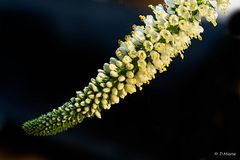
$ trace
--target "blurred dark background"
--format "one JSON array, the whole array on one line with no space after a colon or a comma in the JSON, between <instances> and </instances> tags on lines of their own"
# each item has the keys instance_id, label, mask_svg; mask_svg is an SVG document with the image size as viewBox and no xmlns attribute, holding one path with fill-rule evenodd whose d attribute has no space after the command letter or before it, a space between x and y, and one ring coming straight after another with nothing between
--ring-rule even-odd
<instances>
[{"instance_id":1,"label":"blurred dark background","mask_svg":"<svg viewBox=\"0 0 240 160\"><path fill-rule=\"evenodd\" d=\"M95 77L98 69L114 55L118 39L131 32L131 25L136 24L141 24L138 15L152 13L145 6L149 3L156 4L160 1L132 1L82 0L34 1L0 0L0 153L0 160L53 160L57 159L96 160L172 160L208 160L224 158L218 156L214 156L214 152L232 152L238 155L234 157L224 157L232 159L239 157L240 143L239 133L240 81L240 11L236 11L226 17L224 21L220 21L216 29L209 24L203 23L205 30L202 41L193 40L191 47L186 51L185 59L176 58L167 72L158 76L149 86L145 86L143 91L129 96L118 105L113 106L111 110L103 113L103 119L88 119L78 126L54 137L34 137L26 135L21 129L22 123L47 112L61 105L75 95L75 90L80 90L89 82L90 78Z\"/></svg>"}]
</instances>

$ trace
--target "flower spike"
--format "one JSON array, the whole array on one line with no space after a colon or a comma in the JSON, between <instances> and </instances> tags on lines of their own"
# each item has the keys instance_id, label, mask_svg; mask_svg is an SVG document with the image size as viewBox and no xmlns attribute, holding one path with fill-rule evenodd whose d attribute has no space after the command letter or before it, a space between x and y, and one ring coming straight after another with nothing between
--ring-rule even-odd
<instances>
[{"instance_id":1,"label":"flower spike","mask_svg":"<svg viewBox=\"0 0 240 160\"><path fill-rule=\"evenodd\" d=\"M158 6L149 5L155 16L150 15L144 16L139 16L141 20L145 25L141 26L133 25L133 29L132 34L125 37L125 41L119 41L119 47L116 51L116 58L110 58L110 62L103 65L103 69L99 69L96 78L91 80L89 84L81 91L76 91L76 97L70 99L70 101L48 113L37 118L24 123L23 128L28 134L36 136L48 136L53 135L73 127L80 123L86 118L90 118L95 116L100 119L102 118L101 112L104 110L109 110L113 104L117 104L129 94L132 94L142 89L143 84L149 84L151 80L155 78L157 71L161 73L166 71L171 62L176 56L180 55L183 60L184 56L184 50L188 48L193 38L201 40L202 39L200 35L204 30L201 25L201 19L204 18L215 26L217 25L216 20L218 16L216 9L218 8L225 13L230 0L165 0L166 5L156 5Z\"/></svg>"}]
</instances>

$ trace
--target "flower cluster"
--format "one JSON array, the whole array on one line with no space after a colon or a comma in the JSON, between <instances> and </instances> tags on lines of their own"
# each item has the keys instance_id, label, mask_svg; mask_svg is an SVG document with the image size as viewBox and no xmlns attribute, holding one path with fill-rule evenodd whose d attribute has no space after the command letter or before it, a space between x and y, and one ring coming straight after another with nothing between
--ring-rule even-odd
<instances>
[{"instance_id":1,"label":"flower cluster","mask_svg":"<svg viewBox=\"0 0 240 160\"><path fill-rule=\"evenodd\" d=\"M138 90L142 89L143 84L149 84L150 81L155 78L156 73L166 71L173 58L179 55L183 58L184 50L188 48L191 43L191 39L195 38L200 40L203 38L199 35L204 31L200 24L202 16L216 27L217 12L216 7L225 12L230 0L166 0L166 7L160 4L156 6L150 5L149 6L153 11L154 15L140 16L145 25L141 26L133 25L133 30L131 34L126 36L124 41L119 41L119 47L116 51L116 58L110 58L110 62L103 65L103 69L99 69L96 78L91 80L91 82L81 91L77 91L76 96L62 106L45 115L43 115L36 119L27 122L22 126L26 132L33 135L39 135L41 136L52 135L72 127L83 121L84 118L97 116L96 117L101 118L101 111L110 109L112 105L120 102L120 99L124 99L128 94L132 94Z\"/></svg>"}]
</instances>

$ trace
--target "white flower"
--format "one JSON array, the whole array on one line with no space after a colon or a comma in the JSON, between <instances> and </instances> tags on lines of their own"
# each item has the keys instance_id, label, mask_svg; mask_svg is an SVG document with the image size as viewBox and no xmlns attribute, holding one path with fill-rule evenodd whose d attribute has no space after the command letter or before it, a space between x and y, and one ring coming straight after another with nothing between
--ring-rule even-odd
<instances>
[{"instance_id":1,"label":"white flower","mask_svg":"<svg viewBox=\"0 0 240 160\"><path fill-rule=\"evenodd\" d=\"M190 22L186 20L180 20L179 23L179 28L184 31L187 32L188 32L191 27Z\"/></svg>"},{"instance_id":2,"label":"white flower","mask_svg":"<svg viewBox=\"0 0 240 160\"><path fill-rule=\"evenodd\" d=\"M167 19L169 15L168 14L164 9L164 7L160 4L158 5L157 5L153 11L155 13L156 17L158 20L159 21L166 20Z\"/></svg>"},{"instance_id":3,"label":"white flower","mask_svg":"<svg viewBox=\"0 0 240 160\"><path fill-rule=\"evenodd\" d=\"M175 4L179 5L184 4L185 0L175 0Z\"/></svg>"},{"instance_id":4,"label":"white flower","mask_svg":"<svg viewBox=\"0 0 240 160\"><path fill-rule=\"evenodd\" d=\"M137 41L141 42L145 41L145 36L143 32L144 31L140 31L136 30L137 31L133 31L132 33L133 39L134 37Z\"/></svg>"},{"instance_id":5,"label":"white flower","mask_svg":"<svg viewBox=\"0 0 240 160\"><path fill-rule=\"evenodd\" d=\"M131 58L136 58L138 54L137 53L136 51L129 51L128 54Z\"/></svg>"},{"instance_id":6,"label":"white flower","mask_svg":"<svg viewBox=\"0 0 240 160\"><path fill-rule=\"evenodd\" d=\"M156 43L155 46L154 46L157 51L162 54L169 55L169 57L172 53L173 55L174 50L172 46L170 44L162 43Z\"/></svg>"},{"instance_id":7,"label":"white flower","mask_svg":"<svg viewBox=\"0 0 240 160\"><path fill-rule=\"evenodd\" d=\"M157 20L156 24L157 22L158 26L162 26L167 20L167 19L169 16L170 15L166 12L161 4L157 5L153 10L154 14L155 12L155 16Z\"/></svg>"},{"instance_id":8,"label":"white flower","mask_svg":"<svg viewBox=\"0 0 240 160\"><path fill-rule=\"evenodd\" d=\"M123 45L122 43L122 46L126 46L128 52L129 51L135 50L136 47L133 42L129 39L127 39L124 43Z\"/></svg>"},{"instance_id":9,"label":"white flower","mask_svg":"<svg viewBox=\"0 0 240 160\"><path fill-rule=\"evenodd\" d=\"M152 64L152 63L149 62L147 65L147 71L150 77L148 78L155 78L155 75L157 72L155 68Z\"/></svg>"},{"instance_id":10,"label":"white flower","mask_svg":"<svg viewBox=\"0 0 240 160\"><path fill-rule=\"evenodd\" d=\"M138 53L138 58L141 60L145 60L147 56L145 51L141 50L139 50Z\"/></svg>"},{"instance_id":11,"label":"white flower","mask_svg":"<svg viewBox=\"0 0 240 160\"><path fill-rule=\"evenodd\" d=\"M165 55L161 55L161 59L162 63L166 66L170 66L169 65L172 60L170 57L171 56Z\"/></svg>"},{"instance_id":12,"label":"white flower","mask_svg":"<svg viewBox=\"0 0 240 160\"><path fill-rule=\"evenodd\" d=\"M164 0L164 1L167 5L168 6L172 8L174 8L175 4L175 0Z\"/></svg>"},{"instance_id":13,"label":"white flower","mask_svg":"<svg viewBox=\"0 0 240 160\"><path fill-rule=\"evenodd\" d=\"M226 12L227 8L230 4L230 0L217 0L217 5L220 10L224 13Z\"/></svg>"},{"instance_id":14,"label":"white flower","mask_svg":"<svg viewBox=\"0 0 240 160\"><path fill-rule=\"evenodd\" d=\"M217 8L217 1L215 0L208 0L212 7L215 9Z\"/></svg>"},{"instance_id":15,"label":"white flower","mask_svg":"<svg viewBox=\"0 0 240 160\"><path fill-rule=\"evenodd\" d=\"M218 15L217 11L210 7L209 7L208 11L206 17L205 15L206 20L210 22L215 26L217 25L216 20L218 16Z\"/></svg>"},{"instance_id":16,"label":"white flower","mask_svg":"<svg viewBox=\"0 0 240 160\"><path fill-rule=\"evenodd\" d=\"M159 53L155 51L152 51L150 54L152 60L158 60L160 57Z\"/></svg>"},{"instance_id":17,"label":"white flower","mask_svg":"<svg viewBox=\"0 0 240 160\"><path fill-rule=\"evenodd\" d=\"M202 5L199 5L198 9L201 16L206 16L208 14L209 6L204 4L200 4Z\"/></svg>"},{"instance_id":18,"label":"white flower","mask_svg":"<svg viewBox=\"0 0 240 160\"><path fill-rule=\"evenodd\" d=\"M153 32L150 34L151 38L150 36L150 41L153 43L155 43L159 41L161 37L160 36L157 32Z\"/></svg>"},{"instance_id":19,"label":"white flower","mask_svg":"<svg viewBox=\"0 0 240 160\"><path fill-rule=\"evenodd\" d=\"M122 47L119 47L116 51L116 56L120 59L121 59L126 55L128 51L126 47L120 46Z\"/></svg>"},{"instance_id":20,"label":"white flower","mask_svg":"<svg viewBox=\"0 0 240 160\"><path fill-rule=\"evenodd\" d=\"M185 4L190 11L194 11L198 9L198 5L197 0L189 0L185 2Z\"/></svg>"},{"instance_id":21,"label":"white flower","mask_svg":"<svg viewBox=\"0 0 240 160\"><path fill-rule=\"evenodd\" d=\"M126 82L129 84L135 85L136 83L136 79L134 78L130 78L126 79Z\"/></svg>"},{"instance_id":22,"label":"white flower","mask_svg":"<svg viewBox=\"0 0 240 160\"><path fill-rule=\"evenodd\" d=\"M144 60L139 59L137 62L138 66L140 70L144 70L146 67L146 61Z\"/></svg>"},{"instance_id":23,"label":"white flower","mask_svg":"<svg viewBox=\"0 0 240 160\"><path fill-rule=\"evenodd\" d=\"M160 71L165 67L163 63L160 59L157 59L152 61L155 68Z\"/></svg>"},{"instance_id":24,"label":"white flower","mask_svg":"<svg viewBox=\"0 0 240 160\"><path fill-rule=\"evenodd\" d=\"M103 70L107 73L111 72L110 71L109 64L108 63L104 63L103 68Z\"/></svg>"},{"instance_id":25,"label":"white flower","mask_svg":"<svg viewBox=\"0 0 240 160\"><path fill-rule=\"evenodd\" d=\"M201 33L203 33L204 30L202 26L199 25L199 22L195 21L193 24L192 30L191 30L193 35L194 35L195 38L199 38L201 40L200 32Z\"/></svg>"},{"instance_id":26,"label":"white flower","mask_svg":"<svg viewBox=\"0 0 240 160\"><path fill-rule=\"evenodd\" d=\"M137 80L137 85L140 86L143 84L148 82L149 80L145 72L143 71L138 71L136 75L135 76L136 82Z\"/></svg>"},{"instance_id":27,"label":"white flower","mask_svg":"<svg viewBox=\"0 0 240 160\"><path fill-rule=\"evenodd\" d=\"M179 19L180 18L176 15L171 15L169 18L169 23L174 26L177 25L178 25Z\"/></svg>"},{"instance_id":28,"label":"white flower","mask_svg":"<svg viewBox=\"0 0 240 160\"><path fill-rule=\"evenodd\" d=\"M168 42L173 40L173 38L170 32L169 31L164 29L165 30L161 30L160 33L160 35L166 40L167 44Z\"/></svg>"},{"instance_id":29,"label":"white flower","mask_svg":"<svg viewBox=\"0 0 240 160\"><path fill-rule=\"evenodd\" d=\"M136 92L136 88L135 85L127 84L125 86L126 93L127 92L131 94L135 92Z\"/></svg>"},{"instance_id":30,"label":"white flower","mask_svg":"<svg viewBox=\"0 0 240 160\"><path fill-rule=\"evenodd\" d=\"M132 62L132 61L131 57L130 57L126 55L126 56L123 57L122 62L126 64Z\"/></svg>"},{"instance_id":31,"label":"white flower","mask_svg":"<svg viewBox=\"0 0 240 160\"><path fill-rule=\"evenodd\" d=\"M182 5L180 5L177 9L177 11L178 15L184 18L185 19L189 19L191 16L188 10L188 8Z\"/></svg>"},{"instance_id":32,"label":"white flower","mask_svg":"<svg viewBox=\"0 0 240 160\"><path fill-rule=\"evenodd\" d=\"M147 15L145 19L144 17L144 22L148 27L148 25L152 26L154 23L154 19L152 15Z\"/></svg>"},{"instance_id":33,"label":"white flower","mask_svg":"<svg viewBox=\"0 0 240 160\"><path fill-rule=\"evenodd\" d=\"M152 51L153 47L153 44L149 41L144 41L143 45L145 49L145 50L149 52ZM144 59L145 59L145 58L144 57Z\"/></svg>"}]
</instances>

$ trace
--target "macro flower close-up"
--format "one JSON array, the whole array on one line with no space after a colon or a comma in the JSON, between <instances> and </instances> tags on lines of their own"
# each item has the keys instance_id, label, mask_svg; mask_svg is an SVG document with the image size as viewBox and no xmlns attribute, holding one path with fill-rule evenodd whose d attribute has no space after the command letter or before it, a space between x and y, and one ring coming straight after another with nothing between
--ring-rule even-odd
<instances>
[{"instance_id":1,"label":"macro flower close-up","mask_svg":"<svg viewBox=\"0 0 240 160\"><path fill-rule=\"evenodd\" d=\"M0 138L4 139L0 145L0 159L7 159L7 154L12 154L14 159L28 157L32 159L60 159L66 157L73 159L184 159L208 159L229 156L236 159L239 144L237 130L239 99L239 73L240 69L238 59L240 50L239 45L239 13L238 9L232 9L230 0L176 0L154 1L150 5L143 1L128 1L100 0L72 2L64 1L56 2L8 2L0 1L2 43L1 47L3 63L1 64L2 74L0 105L3 106L0 116ZM55 152L63 152L62 157L56 156ZM17 154L19 146L24 146L21 151ZM10 147L15 140L16 146ZM8 141L8 137L15 138ZM39 147L30 148L34 145ZM76 158L77 153L81 154Z\"/></svg>"}]
</instances>

